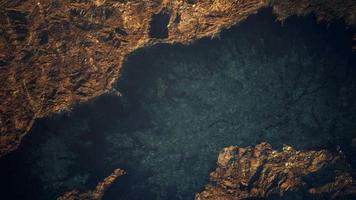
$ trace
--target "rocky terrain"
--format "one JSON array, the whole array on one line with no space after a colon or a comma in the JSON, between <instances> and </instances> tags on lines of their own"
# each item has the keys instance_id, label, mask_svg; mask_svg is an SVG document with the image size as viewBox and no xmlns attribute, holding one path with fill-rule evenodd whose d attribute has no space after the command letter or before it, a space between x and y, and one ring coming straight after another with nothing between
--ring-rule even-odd
<instances>
[{"instance_id":1,"label":"rocky terrain","mask_svg":"<svg viewBox=\"0 0 356 200\"><path fill-rule=\"evenodd\" d=\"M94 190L81 193L79 191L75 190L66 193L62 196L56 199L59 200L100 200L104 196L105 192L113 183L115 181L121 176L125 174L124 170L118 169L116 169L112 174L105 178L102 182L98 183L98 184Z\"/></svg>"},{"instance_id":2,"label":"rocky terrain","mask_svg":"<svg viewBox=\"0 0 356 200\"><path fill-rule=\"evenodd\" d=\"M219 154L217 164L218 166L216 170L210 174L210 183L206 186L204 191L196 194L195 200L235 200L255 198L264 198L276 196L283 197L283 199L318 199L336 199L340 197L349 197L345 199L355 198L356 194L356 183L351 174L351 170L344 158L342 152L334 155L324 150L316 151L298 151L289 146L285 145L282 151L274 150L270 144L266 143L262 143L253 147L251 146L244 148L233 146L224 148Z\"/></svg>"},{"instance_id":3,"label":"rocky terrain","mask_svg":"<svg viewBox=\"0 0 356 200\"><path fill-rule=\"evenodd\" d=\"M118 77L121 66L125 56L136 49L157 42L178 42L187 43L195 39L216 34L221 28L233 25L266 4L266 2L258 0L250 1L216 1L212 3L207 2L181 1L88 1L6 1L1 1L1 70L0 74L2 87L0 93L1 133L0 156L16 148L24 134L30 129L35 119L68 109L75 103L86 101L109 91Z\"/></svg>"},{"instance_id":4,"label":"rocky terrain","mask_svg":"<svg viewBox=\"0 0 356 200\"><path fill-rule=\"evenodd\" d=\"M285 199L306 198L311 199L339 199L342 197L348 199L356 197L356 181L352 178L350 167L341 151L333 154L325 150L315 151L298 151L286 144L281 151L274 150L270 144L266 143L262 143L253 147L251 146L245 148L234 146L230 146L223 149L218 156L217 169L210 174L210 183L206 186L204 191L196 194L195 199L198 200L241 200L239 199L282 197ZM83 193L75 190L66 193L56 200L100 200L104 196L105 192L117 178L126 173L120 169L116 169L113 173L98 184L94 190Z\"/></svg>"},{"instance_id":5,"label":"rocky terrain","mask_svg":"<svg viewBox=\"0 0 356 200\"><path fill-rule=\"evenodd\" d=\"M44 135L42 139L34 138L32 149L13 161L16 165L2 165L2 198L16 199L14 192L28 199L53 199L68 190L60 199L101 199L104 192L123 171L116 171L92 190L98 179L110 173L112 168L122 167L130 172L127 182L108 199L122 195L122 199L140 199L144 195L149 199L190 199L206 183L204 179L214 166L216 152L228 145L246 146L268 140L274 147L284 142L304 150L297 151L287 146L280 153L267 144L247 148L229 147L220 154L217 170L211 174L211 182L204 191L195 196L199 199L286 198L351 198L355 191L354 170L346 161L342 153L332 154L325 151L307 151L340 144L354 167L356 161L351 157L356 150L341 144L354 136L355 88L347 57L338 56L332 51L334 46L321 46L295 39L309 37L315 41L315 35L298 30L295 37L285 37L272 32L279 39L271 45L268 40L270 27L265 29L245 27L246 33L234 35L243 39L236 42L230 38L220 46L201 44L191 49L180 48L165 54L170 47L154 47L156 53L143 52L149 57L161 55L165 58L148 64L150 70L146 70L138 63L149 60L134 56L130 61L125 59L138 49L161 43L190 43L204 37L219 37L220 31L238 23L265 7L271 7L277 19L283 22L292 15L304 16L311 14L319 21L343 20L350 29L355 27L355 0L316 1L268 0L156 0L68 0L64 1L28 0L0 0L0 153L0 157L17 148L23 136L29 131L36 120L62 111L67 112L77 103L86 102L108 92L120 95L85 114L72 113L65 121L57 119L31 132ZM122 68L123 63L131 62L125 88L113 88L120 76L124 76ZM130 114L120 114L121 107L113 110L114 102L124 102L124 110ZM211 48L217 51L204 56L194 54ZM316 46L326 50L319 54ZM16 179L3 174L16 174ZM274 44L288 44L292 40L285 48ZM352 39L355 48L356 34ZM137 110L127 109L128 104ZM325 37L318 42L329 41ZM26 194L39 193L35 197ZM170 72L166 66L173 66ZM40 180L25 178L31 176ZM122 115L119 119L112 117Z\"/></svg>"},{"instance_id":6,"label":"rocky terrain","mask_svg":"<svg viewBox=\"0 0 356 200\"><path fill-rule=\"evenodd\" d=\"M113 85L120 75L121 66L127 55L139 48L158 43L180 43L187 44L199 38L217 36L222 29L227 28L243 20L263 7L271 6L279 19L283 20L292 15L304 15L314 12L318 20L331 20L337 18L343 18L349 26L355 26L355 17L356 3L352 0L319 1L249 0L214 0L210 1L196 0L96 0L68 0L64 1L54 0L30 0L26 1L20 0L11 1L0 0L0 85L0 157L16 149L20 143L22 138L31 128L35 120L56 113L70 109L74 104L87 101L110 91Z\"/></svg>"}]
</instances>

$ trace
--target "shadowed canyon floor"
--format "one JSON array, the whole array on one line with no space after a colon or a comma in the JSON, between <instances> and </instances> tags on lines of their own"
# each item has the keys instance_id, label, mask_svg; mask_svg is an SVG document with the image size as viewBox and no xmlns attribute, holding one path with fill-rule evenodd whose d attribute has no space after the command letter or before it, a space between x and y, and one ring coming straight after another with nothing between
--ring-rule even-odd
<instances>
[{"instance_id":1,"label":"shadowed canyon floor","mask_svg":"<svg viewBox=\"0 0 356 200\"><path fill-rule=\"evenodd\" d=\"M329 26L316 24L313 17L288 19L283 26L276 22L270 10L264 10L237 26L223 32L220 39L202 39L189 46L177 45L159 45L135 51L126 61L120 79L112 93L98 98L94 101L77 106L70 113L58 115L38 121L18 150L0 160L1 192L11 199L54 199L65 192L76 188L86 190L94 188L97 183L117 168L123 169L128 173L109 189L103 199L193 199L196 192L201 192L209 177L209 172L213 171L219 151L228 145L249 146L265 141L280 149L284 143L301 150L325 148L333 152L339 144L355 170L355 163L351 156L355 151L350 142L356 136L356 57L351 51L351 34L342 23L334 23ZM119 90L122 96L116 95Z\"/></svg>"}]
</instances>

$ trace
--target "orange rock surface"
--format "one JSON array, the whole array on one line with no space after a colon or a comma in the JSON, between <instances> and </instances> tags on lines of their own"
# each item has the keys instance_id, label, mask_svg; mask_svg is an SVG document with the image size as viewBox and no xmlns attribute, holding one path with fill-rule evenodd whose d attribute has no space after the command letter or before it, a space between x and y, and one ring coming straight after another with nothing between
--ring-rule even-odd
<instances>
[{"instance_id":1,"label":"orange rock surface","mask_svg":"<svg viewBox=\"0 0 356 200\"><path fill-rule=\"evenodd\" d=\"M204 191L196 194L195 200L237 200L251 198L264 198L274 196L279 196L283 197L287 193L296 193L299 197L308 195L322 197L321 199L333 199L337 197L351 195L356 196L356 184L351 175L351 171L350 167L344 159L342 154L334 155L324 150L318 151L298 151L289 146L285 145L282 151L275 151L268 143L262 143L252 147L241 148L234 146L224 148L219 154L217 164L218 166L216 170L210 174L210 183L206 186Z\"/></svg>"}]
</instances>

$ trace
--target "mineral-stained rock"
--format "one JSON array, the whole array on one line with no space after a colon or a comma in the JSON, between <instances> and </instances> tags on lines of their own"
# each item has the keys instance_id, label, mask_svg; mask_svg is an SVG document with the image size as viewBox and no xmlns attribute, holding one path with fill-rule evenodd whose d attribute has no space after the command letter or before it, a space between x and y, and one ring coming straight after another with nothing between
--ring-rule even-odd
<instances>
[{"instance_id":1,"label":"mineral-stained rock","mask_svg":"<svg viewBox=\"0 0 356 200\"><path fill-rule=\"evenodd\" d=\"M99 200L103 197L105 192L113 183L119 177L125 174L124 170L118 169L116 169L110 176L106 177L103 181L98 184L94 190L82 193L81 194L78 190L74 190L66 193L62 196L56 199L59 200Z\"/></svg>"},{"instance_id":2,"label":"mineral-stained rock","mask_svg":"<svg viewBox=\"0 0 356 200\"><path fill-rule=\"evenodd\" d=\"M356 196L356 183L351 176L350 167L345 160L342 153L334 155L324 150L316 151L298 151L289 146L284 146L282 151L277 151L272 149L271 145L264 142L253 147L240 148L235 146L226 147L220 152L217 163L218 166L216 170L210 174L210 183L206 186L204 191L196 194L195 200L235 200L251 198L264 198L274 196L282 196L288 193L295 193L298 195L312 195L326 199L334 199L338 197L349 195Z\"/></svg>"},{"instance_id":3,"label":"mineral-stained rock","mask_svg":"<svg viewBox=\"0 0 356 200\"><path fill-rule=\"evenodd\" d=\"M217 35L221 29L229 27L243 20L263 7L272 6L281 20L293 14L303 15L314 11L319 19L344 18L349 25L355 25L355 8L356 2L352 0L325 1L321 0L286 1L282 0L273 1L267 0L158 0L68 0L64 1L56 0L0 0L0 132L0 157L17 148L22 138L29 130L36 119L58 112L69 109L74 103L84 102L109 91L119 76L121 66L126 56L136 49L157 43L188 43L199 38Z\"/></svg>"}]
</instances>

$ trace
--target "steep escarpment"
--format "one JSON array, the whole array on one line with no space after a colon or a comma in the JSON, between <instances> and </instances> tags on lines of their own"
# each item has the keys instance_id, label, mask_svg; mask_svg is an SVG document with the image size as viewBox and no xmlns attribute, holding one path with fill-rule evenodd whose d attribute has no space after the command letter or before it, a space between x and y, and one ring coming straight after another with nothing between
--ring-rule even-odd
<instances>
[{"instance_id":1,"label":"steep escarpment","mask_svg":"<svg viewBox=\"0 0 356 200\"><path fill-rule=\"evenodd\" d=\"M196 194L195 200L217 200L234 200L254 198L263 198L276 196L285 197L296 197L306 199L319 199L334 199L347 196L351 199L356 196L356 185L355 181L352 177L350 168L340 151L336 156L324 150L316 151L298 151L289 146L285 145L282 151L274 150L269 143L262 143L253 147L251 146L244 148L233 146L224 148L219 154L217 164L218 166L216 170L210 174L210 183L206 186L204 191Z\"/></svg>"},{"instance_id":2,"label":"steep escarpment","mask_svg":"<svg viewBox=\"0 0 356 200\"><path fill-rule=\"evenodd\" d=\"M172 1L162 0L148 1L136 0L132 1L122 0L76 0L60 1L56 0L48 1L43 0L15 1L1 0L0 21L1 26L0 43L0 82L2 86L0 90L0 156L4 155L18 147L22 138L32 126L35 120L63 110L67 110L76 103L88 101L109 91L119 76L122 63L126 56L136 49L156 43L188 43L199 38L217 35L221 29L229 27L241 21L261 8L271 5L278 16L282 19L295 14L302 15L314 12L319 19L331 20L335 18L343 18L351 26L355 24L355 2L351 0L345 1L335 1L331 4L321 1L280 1L258 0L233 0L197 1L176 0Z\"/></svg>"}]
</instances>

